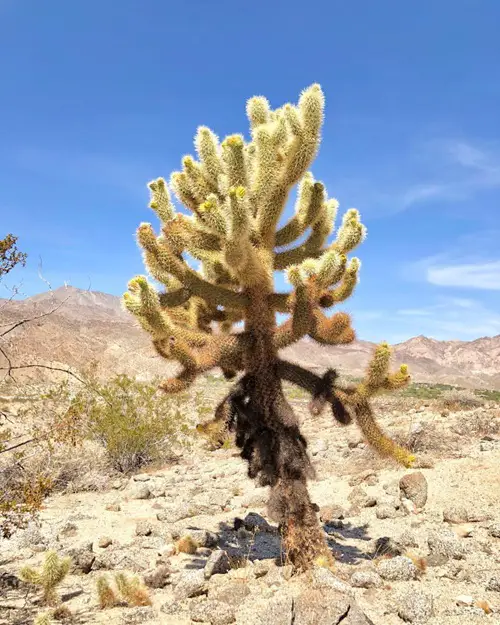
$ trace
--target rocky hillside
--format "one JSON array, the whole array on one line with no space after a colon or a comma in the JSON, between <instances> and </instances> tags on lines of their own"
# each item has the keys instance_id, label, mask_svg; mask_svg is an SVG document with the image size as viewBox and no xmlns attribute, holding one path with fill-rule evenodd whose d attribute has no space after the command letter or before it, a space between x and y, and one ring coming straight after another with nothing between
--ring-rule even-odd
<instances>
[{"instance_id":1,"label":"rocky hillside","mask_svg":"<svg viewBox=\"0 0 500 625\"><path fill-rule=\"evenodd\" d=\"M161 360L152 349L149 339L122 308L118 297L98 292L83 291L73 287L63 287L56 290L19 301L8 302L0 300L0 325L34 318L10 334L5 346L14 364L39 363L80 368L92 360L98 360L102 374L123 372L145 378L155 375L171 375L176 366ZM395 346L394 364L408 363L415 381L454 384L466 387L500 389L500 336L480 338L473 341L440 341L420 336ZM360 341L348 346L327 347L305 340L283 351L286 358L320 370L330 366L338 367L343 374L356 376L361 374L373 350L373 343ZM49 371L41 369L31 369L23 375L42 380L48 379Z\"/></svg>"}]
</instances>

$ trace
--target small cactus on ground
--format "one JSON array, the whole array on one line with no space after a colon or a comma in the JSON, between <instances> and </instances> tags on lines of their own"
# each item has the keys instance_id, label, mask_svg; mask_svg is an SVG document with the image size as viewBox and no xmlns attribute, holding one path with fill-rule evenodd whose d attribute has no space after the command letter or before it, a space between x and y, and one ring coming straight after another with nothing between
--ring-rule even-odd
<instances>
[{"instance_id":1,"label":"small cactus on ground","mask_svg":"<svg viewBox=\"0 0 500 625\"><path fill-rule=\"evenodd\" d=\"M227 380L243 374L216 409L213 423L236 431L236 443L248 465L248 476L271 488L269 514L282 528L288 558L299 568L310 568L318 557L332 558L307 489L307 480L315 474L299 427L299 422L283 392L284 379L312 394L310 413L316 417L328 403L335 419L344 426L355 420L367 440L378 452L408 466L414 457L384 434L375 420L370 401L375 394L405 386L411 377L404 365L395 373L389 373L390 348L385 344L378 346L361 384L340 386L332 369L321 376L279 357L279 351L305 337L325 345L349 344L356 338L347 312L325 313L346 301L356 288L361 265L358 257L347 258L363 240L367 231L356 208L347 209L332 239L339 202L327 195L326 186L309 171L320 145L325 96L317 83L302 92L297 105L287 104L273 111L265 97L253 97L246 103L251 132L250 142L238 133L220 140L208 127L198 127L195 142L198 159L186 155L182 160L182 170L171 174L169 185L162 177L150 182L151 206L162 223L158 235L149 223L141 223L136 234L150 276L166 288L160 293L144 275L131 279L122 302L149 334L158 354L181 365L179 373L159 386L166 393L178 393L190 388L197 376L219 367ZM294 214L282 227L277 227L292 189L298 185ZM291 287L290 292L274 292L274 273L284 269ZM192 214L177 213L170 191ZM201 263L197 271L186 262L185 253ZM278 326L276 316L279 312L289 316ZM199 430L219 433L218 428L204 425ZM242 332L232 330L240 321L244 324Z\"/></svg>"},{"instance_id":2,"label":"small cactus on ground","mask_svg":"<svg viewBox=\"0 0 500 625\"><path fill-rule=\"evenodd\" d=\"M123 572L114 574L114 585L111 584L107 576L101 576L97 579L96 586L100 608L105 609L113 607L122 603L133 607L149 606L152 602L147 588L138 576L128 576Z\"/></svg>"},{"instance_id":3,"label":"small cactus on ground","mask_svg":"<svg viewBox=\"0 0 500 625\"><path fill-rule=\"evenodd\" d=\"M69 571L71 563L71 557L60 558L55 551L50 551L46 553L44 562L41 568L37 570L29 566L23 567L20 572L20 578L24 581L41 587L43 592L42 596L42 600L45 605L56 606L60 603L60 599L57 593L57 588Z\"/></svg>"}]
</instances>

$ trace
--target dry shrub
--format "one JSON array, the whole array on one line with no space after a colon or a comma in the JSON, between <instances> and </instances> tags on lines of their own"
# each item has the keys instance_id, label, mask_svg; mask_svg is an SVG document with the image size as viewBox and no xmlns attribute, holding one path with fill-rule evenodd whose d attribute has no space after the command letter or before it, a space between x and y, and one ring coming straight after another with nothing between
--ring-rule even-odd
<instances>
[{"instance_id":1,"label":"dry shrub","mask_svg":"<svg viewBox=\"0 0 500 625\"><path fill-rule=\"evenodd\" d=\"M452 427L453 432L462 436L469 436L473 438L480 438L484 436L495 436L500 434L500 410L487 410L480 411L466 415L462 415L458 418L456 423Z\"/></svg>"},{"instance_id":2,"label":"dry shrub","mask_svg":"<svg viewBox=\"0 0 500 625\"><path fill-rule=\"evenodd\" d=\"M477 395L472 391L465 389L452 389L443 392L440 401L442 407L451 411L471 410L483 406L485 402L483 398Z\"/></svg>"}]
</instances>

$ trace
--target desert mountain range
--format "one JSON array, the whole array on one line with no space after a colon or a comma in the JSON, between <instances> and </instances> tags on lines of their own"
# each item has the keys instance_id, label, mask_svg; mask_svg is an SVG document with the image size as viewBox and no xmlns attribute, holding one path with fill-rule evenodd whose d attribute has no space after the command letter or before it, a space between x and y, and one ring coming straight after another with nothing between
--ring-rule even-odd
<instances>
[{"instance_id":1,"label":"desert mountain range","mask_svg":"<svg viewBox=\"0 0 500 625\"><path fill-rule=\"evenodd\" d=\"M151 347L149 337L121 306L120 297L66 286L21 300L0 300L0 322L2 326L25 319L34 319L9 334L2 346L8 351L13 364L40 363L79 369L95 359L99 362L100 371L105 374L125 373L146 379L156 375L167 376L176 371L176 364L163 361ZM394 346L393 365L404 363L409 364L414 382L445 383L474 388L500 389L500 336L485 337L470 341L439 341L421 335ZM308 340L303 340L283 351L282 356L319 371L332 366L345 375L360 376L374 348L374 343L359 340L350 345L334 347L320 345ZM44 369L28 369L15 376L44 381L54 374ZM0 367L6 367L5 359L0 354Z\"/></svg>"}]
</instances>

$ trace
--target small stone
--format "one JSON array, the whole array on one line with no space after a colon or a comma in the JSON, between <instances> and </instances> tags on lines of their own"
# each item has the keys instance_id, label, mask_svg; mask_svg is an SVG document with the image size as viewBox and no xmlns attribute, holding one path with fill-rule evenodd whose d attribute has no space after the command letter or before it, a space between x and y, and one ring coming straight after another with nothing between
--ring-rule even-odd
<instances>
[{"instance_id":1,"label":"small stone","mask_svg":"<svg viewBox=\"0 0 500 625\"><path fill-rule=\"evenodd\" d=\"M233 607L222 602L208 599L201 599L203 600L193 602L190 606L190 617L192 621L197 622L209 623L212 625L228 625L235 622L235 613Z\"/></svg>"},{"instance_id":2,"label":"small stone","mask_svg":"<svg viewBox=\"0 0 500 625\"><path fill-rule=\"evenodd\" d=\"M414 589L403 592L399 597L398 602L398 614L405 622L415 623L419 625L427 623L434 616L433 599L432 595L417 589Z\"/></svg>"},{"instance_id":3,"label":"small stone","mask_svg":"<svg viewBox=\"0 0 500 625\"><path fill-rule=\"evenodd\" d=\"M348 499L354 506L362 508L372 507L376 505L377 501L374 497L369 495L361 486L355 486L352 490L348 497Z\"/></svg>"},{"instance_id":4,"label":"small stone","mask_svg":"<svg viewBox=\"0 0 500 625\"><path fill-rule=\"evenodd\" d=\"M99 538L98 543L98 547L104 549L110 546L113 542L113 541L110 537L104 536Z\"/></svg>"},{"instance_id":5,"label":"small stone","mask_svg":"<svg viewBox=\"0 0 500 625\"><path fill-rule=\"evenodd\" d=\"M352 574L351 578L351 582L352 586L359 588L379 588L383 583L382 579L379 574L374 571L367 570L365 571L356 571Z\"/></svg>"},{"instance_id":6,"label":"small stone","mask_svg":"<svg viewBox=\"0 0 500 625\"><path fill-rule=\"evenodd\" d=\"M492 577L489 581L487 585L486 590L500 592L500 577Z\"/></svg>"},{"instance_id":7,"label":"small stone","mask_svg":"<svg viewBox=\"0 0 500 625\"><path fill-rule=\"evenodd\" d=\"M210 588L208 594L208 598L237 607L242 604L250 593L250 590L245 580L231 580Z\"/></svg>"},{"instance_id":8,"label":"small stone","mask_svg":"<svg viewBox=\"0 0 500 625\"><path fill-rule=\"evenodd\" d=\"M352 594L352 588L342 580L335 576L331 570L323 567L313 567L312 573L313 587L318 589L327 588L346 594Z\"/></svg>"},{"instance_id":9,"label":"small stone","mask_svg":"<svg viewBox=\"0 0 500 625\"><path fill-rule=\"evenodd\" d=\"M399 484L400 489L405 498L413 502L417 508L423 508L427 502L428 492L428 484L426 479L422 472L418 471L403 476L400 481Z\"/></svg>"},{"instance_id":10,"label":"small stone","mask_svg":"<svg viewBox=\"0 0 500 625\"><path fill-rule=\"evenodd\" d=\"M319 517L322 523L328 524L329 522L341 520L345 518L345 513L344 509L340 506L334 505L329 506L324 506L320 508L319 513Z\"/></svg>"},{"instance_id":11,"label":"small stone","mask_svg":"<svg viewBox=\"0 0 500 625\"><path fill-rule=\"evenodd\" d=\"M186 530L186 534L189 534L194 541L201 547L211 548L216 546L220 537L215 533L207 531L207 530L191 528L188 527Z\"/></svg>"},{"instance_id":12,"label":"small stone","mask_svg":"<svg viewBox=\"0 0 500 625\"><path fill-rule=\"evenodd\" d=\"M120 622L125 625L133 625L150 622L155 616L155 612L153 608L149 607L137 607L133 608L130 608L123 612L121 616Z\"/></svg>"},{"instance_id":13,"label":"small stone","mask_svg":"<svg viewBox=\"0 0 500 625\"><path fill-rule=\"evenodd\" d=\"M151 478L151 476L147 474L138 474L132 477L133 481L140 482L145 482L150 480Z\"/></svg>"},{"instance_id":14,"label":"small stone","mask_svg":"<svg viewBox=\"0 0 500 625\"><path fill-rule=\"evenodd\" d=\"M119 503L111 503L107 505L106 506L106 510L109 511L115 512L119 512L121 511L121 507Z\"/></svg>"},{"instance_id":15,"label":"small stone","mask_svg":"<svg viewBox=\"0 0 500 625\"><path fill-rule=\"evenodd\" d=\"M92 550L92 541L75 548L73 548L67 551L67 555L71 557L71 573L78 573L89 574L96 558L96 554Z\"/></svg>"},{"instance_id":16,"label":"small stone","mask_svg":"<svg viewBox=\"0 0 500 625\"><path fill-rule=\"evenodd\" d=\"M140 500L145 500L150 498L151 493L147 485L139 483L132 491L131 496L133 499Z\"/></svg>"},{"instance_id":17,"label":"small stone","mask_svg":"<svg viewBox=\"0 0 500 625\"><path fill-rule=\"evenodd\" d=\"M489 526L488 533L489 535L496 538L500 538L500 523L495 523Z\"/></svg>"},{"instance_id":18,"label":"small stone","mask_svg":"<svg viewBox=\"0 0 500 625\"><path fill-rule=\"evenodd\" d=\"M166 565L161 565L153 570L144 574L144 580L145 584L151 588L157 589L160 588L164 588L170 581L171 569Z\"/></svg>"},{"instance_id":19,"label":"small stone","mask_svg":"<svg viewBox=\"0 0 500 625\"><path fill-rule=\"evenodd\" d=\"M137 522L135 532L137 536L149 536L152 534L153 530L153 526L151 522L147 520L141 520Z\"/></svg>"},{"instance_id":20,"label":"small stone","mask_svg":"<svg viewBox=\"0 0 500 625\"><path fill-rule=\"evenodd\" d=\"M376 511L376 517L381 520L385 519L389 519L396 518L400 516L400 512L392 506L384 504L377 506Z\"/></svg>"},{"instance_id":21,"label":"small stone","mask_svg":"<svg viewBox=\"0 0 500 625\"><path fill-rule=\"evenodd\" d=\"M224 574L228 572L231 568L229 558L225 550L217 550L212 552L207 561L205 567L203 571L205 579L209 579L212 575L217 574Z\"/></svg>"},{"instance_id":22,"label":"small stone","mask_svg":"<svg viewBox=\"0 0 500 625\"><path fill-rule=\"evenodd\" d=\"M275 532L275 528L271 525L260 515L256 513L250 512L243 520L243 526L249 531L271 532Z\"/></svg>"},{"instance_id":23,"label":"small stone","mask_svg":"<svg viewBox=\"0 0 500 625\"><path fill-rule=\"evenodd\" d=\"M472 596L464 595L460 595L455 598L455 602L457 606L467 606L469 607L474 605L474 599Z\"/></svg>"},{"instance_id":24,"label":"small stone","mask_svg":"<svg viewBox=\"0 0 500 625\"><path fill-rule=\"evenodd\" d=\"M462 559L465 555L464 548L455 534L450 530L442 530L430 533L428 540L428 545L431 556L441 556L446 559Z\"/></svg>"},{"instance_id":25,"label":"small stone","mask_svg":"<svg viewBox=\"0 0 500 625\"><path fill-rule=\"evenodd\" d=\"M410 530L405 530L401 535L398 542L405 547L415 548L419 546L419 542L417 538L414 533Z\"/></svg>"},{"instance_id":26,"label":"small stone","mask_svg":"<svg viewBox=\"0 0 500 625\"><path fill-rule=\"evenodd\" d=\"M176 600L181 600L198 596L207 593L207 588L206 581L203 570L186 570L181 572L179 579L174 589L174 596Z\"/></svg>"},{"instance_id":27,"label":"small stone","mask_svg":"<svg viewBox=\"0 0 500 625\"><path fill-rule=\"evenodd\" d=\"M381 561L377 568L377 571L382 578L389 581L408 581L416 579L418 576L418 570L417 568L410 558L403 556L395 556L397 557Z\"/></svg>"}]
</instances>

